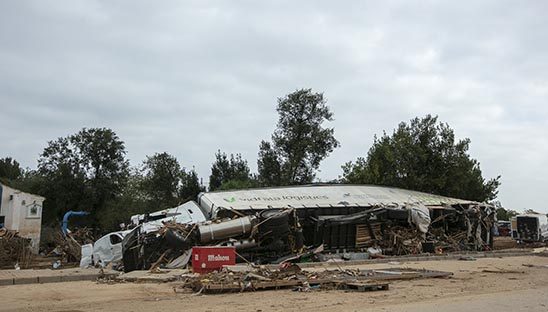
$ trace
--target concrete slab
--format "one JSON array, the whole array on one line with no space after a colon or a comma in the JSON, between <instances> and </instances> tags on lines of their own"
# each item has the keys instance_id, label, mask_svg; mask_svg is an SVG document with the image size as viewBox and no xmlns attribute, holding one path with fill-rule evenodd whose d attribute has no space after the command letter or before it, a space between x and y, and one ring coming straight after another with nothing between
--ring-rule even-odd
<instances>
[{"instance_id":1,"label":"concrete slab","mask_svg":"<svg viewBox=\"0 0 548 312\"><path fill-rule=\"evenodd\" d=\"M122 274L116 277L117 280L135 282L166 282L178 280L181 275L186 274L191 274L189 270L183 269L172 269L170 270L166 269L162 269L157 273L153 273L149 271L134 271Z\"/></svg>"},{"instance_id":2,"label":"concrete slab","mask_svg":"<svg viewBox=\"0 0 548 312\"><path fill-rule=\"evenodd\" d=\"M51 283L60 282L62 281L61 276L39 276L38 279L38 283Z\"/></svg>"},{"instance_id":3,"label":"concrete slab","mask_svg":"<svg viewBox=\"0 0 548 312\"><path fill-rule=\"evenodd\" d=\"M98 274L80 274L76 275L66 275L60 276L62 282L75 281L81 281L88 280L93 281L91 280L96 280L101 276Z\"/></svg>"},{"instance_id":4,"label":"concrete slab","mask_svg":"<svg viewBox=\"0 0 548 312\"><path fill-rule=\"evenodd\" d=\"M55 270L48 269L26 270L0 270L0 285L4 286L37 283L47 283L73 281L83 281L87 280L92 281L102 276L109 275L119 275L118 271L96 269L94 268L90 269L70 268L71 269Z\"/></svg>"},{"instance_id":5,"label":"concrete slab","mask_svg":"<svg viewBox=\"0 0 548 312\"><path fill-rule=\"evenodd\" d=\"M0 279L0 286L14 285L14 279L12 278L4 278Z\"/></svg>"},{"instance_id":6,"label":"concrete slab","mask_svg":"<svg viewBox=\"0 0 548 312\"><path fill-rule=\"evenodd\" d=\"M14 284L16 285L29 284L38 283L38 277L34 276L36 277L18 277L14 278Z\"/></svg>"}]
</instances>

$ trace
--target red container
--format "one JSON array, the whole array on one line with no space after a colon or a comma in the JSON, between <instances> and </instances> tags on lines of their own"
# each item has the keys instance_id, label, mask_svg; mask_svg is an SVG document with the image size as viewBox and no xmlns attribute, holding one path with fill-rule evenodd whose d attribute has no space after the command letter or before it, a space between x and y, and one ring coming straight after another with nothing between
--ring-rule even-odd
<instances>
[{"instance_id":1,"label":"red container","mask_svg":"<svg viewBox=\"0 0 548 312\"><path fill-rule=\"evenodd\" d=\"M233 247L203 246L205 247L192 247L192 267L194 272L202 274L220 270L223 265L235 265L235 248Z\"/></svg>"}]
</instances>

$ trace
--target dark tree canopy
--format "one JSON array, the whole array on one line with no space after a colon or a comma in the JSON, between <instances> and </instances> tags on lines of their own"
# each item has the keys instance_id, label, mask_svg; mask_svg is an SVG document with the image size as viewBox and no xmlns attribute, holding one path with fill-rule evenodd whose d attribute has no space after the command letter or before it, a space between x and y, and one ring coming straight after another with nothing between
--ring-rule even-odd
<instances>
[{"instance_id":1,"label":"dark tree canopy","mask_svg":"<svg viewBox=\"0 0 548 312\"><path fill-rule=\"evenodd\" d=\"M194 169L187 171L183 169L181 172L181 186L179 190L179 198L183 201L192 200L196 200L198 194L205 191L205 188L200 181L197 173Z\"/></svg>"},{"instance_id":2,"label":"dark tree canopy","mask_svg":"<svg viewBox=\"0 0 548 312\"><path fill-rule=\"evenodd\" d=\"M195 199L200 192L204 191L204 187L200 183L198 175L194 169L187 171L181 167L177 159L168 153L157 153L152 156L147 156L147 158L143 163L141 187L142 192L149 201L149 206L153 211L166 208L174 207L183 202L191 199Z\"/></svg>"},{"instance_id":3,"label":"dark tree canopy","mask_svg":"<svg viewBox=\"0 0 548 312\"><path fill-rule=\"evenodd\" d=\"M343 166L343 183L370 184L391 186L483 202L497 197L500 176L487 181L483 178L479 162L468 155L470 142L469 138L455 142L454 131L445 123L438 122L438 118L427 115L424 119L415 118L408 123L402 122L390 137L386 133L380 138L375 137L373 145L370 149L366 158L360 157L354 163L350 162Z\"/></svg>"},{"instance_id":4,"label":"dark tree canopy","mask_svg":"<svg viewBox=\"0 0 548 312\"><path fill-rule=\"evenodd\" d=\"M258 179L259 184L265 186L273 186L282 185L282 176L281 165L276 152L272 147L270 142L262 141L259 148L258 161L259 174Z\"/></svg>"},{"instance_id":5,"label":"dark tree canopy","mask_svg":"<svg viewBox=\"0 0 548 312\"><path fill-rule=\"evenodd\" d=\"M496 212L497 220L504 221L510 221L512 217L513 217L519 214L516 211L512 210L508 210L504 208L500 207L498 208L496 208Z\"/></svg>"},{"instance_id":6,"label":"dark tree canopy","mask_svg":"<svg viewBox=\"0 0 548 312\"><path fill-rule=\"evenodd\" d=\"M172 207L176 205L178 201L178 193L181 176L181 169L179 163L175 157L165 152L161 153L157 153L152 156L147 156L145 161L143 161L143 176L142 187L143 191L158 207L165 208Z\"/></svg>"},{"instance_id":7,"label":"dark tree canopy","mask_svg":"<svg viewBox=\"0 0 548 312\"><path fill-rule=\"evenodd\" d=\"M59 226L63 214L70 210L81 210L91 212L91 216L74 219L76 223L96 228L99 232L104 234L119 229L118 225L128 221L132 215L148 213L175 206L190 199L195 199L199 193L205 190L195 170L184 170L175 157L165 152L147 156L140 167L130 168L125 156L126 152L124 144L112 130L104 128L84 129L77 133L48 142L38 162L38 170L22 170L18 162L9 157L0 159L0 182L23 191L34 193L45 197L43 213L43 221L45 225ZM237 156L233 162L236 168L241 167L241 157Z\"/></svg>"},{"instance_id":8,"label":"dark tree canopy","mask_svg":"<svg viewBox=\"0 0 548 312\"><path fill-rule=\"evenodd\" d=\"M300 89L278 100L277 111L279 115L277 127L272 136L272 143L261 141L258 161L259 181L266 186L303 184L311 183L320 164L333 150L339 146L339 142L334 138L334 128L325 128L321 125L326 121L332 121L333 115L326 103L322 93L313 93L311 89Z\"/></svg>"},{"instance_id":9,"label":"dark tree canopy","mask_svg":"<svg viewBox=\"0 0 548 312\"><path fill-rule=\"evenodd\" d=\"M113 199L120 194L127 181L129 164L125 157L126 152L124 144L112 130L105 128L84 128L78 133L49 142L38 162L38 172L50 182L44 185L45 189L43 193L46 197L52 211L56 211L57 218L69 209L83 209L91 212L93 217L97 218L99 213L105 206L106 202Z\"/></svg>"},{"instance_id":10,"label":"dark tree canopy","mask_svg":"<svg viewBox=\"0 0 548 312\"><path fill-rule=\"evenodd\" d=\"M247 161L242 158L240 154L231 154L229 159L227 154L218 150L215 156L215 160L212 165L209 186L209 191L213 191L219 189L223 184L233 180L236 181L246 181L250 179L250 170Z\"/></svg>"},{"instance_id":11,"label":"dark tree canopy","mask_svg":"<svg viewBox=\"0 0 548 312\"><path fill-rule=\"evenodd\" d=\"M16 180L22 177L24 172L20 165L16 160L11 158L11 157L0 158L0 178L4 178L10 180Z\"/></svg>"}]
</instances>

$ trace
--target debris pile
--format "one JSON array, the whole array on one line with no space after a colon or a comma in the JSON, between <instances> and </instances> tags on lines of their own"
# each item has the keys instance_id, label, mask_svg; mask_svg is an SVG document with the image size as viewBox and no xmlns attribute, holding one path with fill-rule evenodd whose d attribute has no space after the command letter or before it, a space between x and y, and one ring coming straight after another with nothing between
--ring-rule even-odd
<instances>
[{"instance_id":1,"label":"debris pile","mask_svg":"<svg viewBox=\"0 0 548 312\"><path fill-rule=\"evenodd\" d=\"M0 268L9 268L13 269L15 267L27 268L33 259L33 253L31 247L31 239L20 237L17 231L0 228Z\"/></svg>"},{"instance_id":2,"label":"debris pile","mask_svg":"<svg viewBox=\"0 0 548 312\"><path fill-rule=\"evenodd\" d=\"M77 242L81 245L92 243L96 240L93 233L91 229L87 227L81 227L74 230L69 233L66 234L69 235Z\"/></svg>"},{"instance_id":3,"label":"debris pile","mask_svg":"<svg viewBox=\"0 0 548 312\"><path fill-rule=\"evenodd\" d=\"M270 262L296 251L303 250L303 241L298 220L293 216L294 209L284 209L280 210L268 210L256 215L225 217L201 223L187 224L172 222L163 222L152 227L144 224L136 228L125 236L123 242L123 253L124 271L128 272L137 269L154 269L158 267L175 268L184 267L190 259L191 247L196 246L222 246L233 247L244 255L239 258L259 263Z\"/></svg>"},{"instance_id":4,"label":"debris pile","mask_svg":"<svg viewBox=\"0 0 548 312\"><path fill-rule=\"evenodd\" d=\"M471 205L467 207L460 206L443 209L446 211L433 221L426 236L428 241L431 241L439 252L447 252L471 250L489 250L493 249L493 235L495 224L495 211L492 206L484 205Z\"/></svg>"},{"instance_id":5,"label":"debris pile","mask_svg":"<svg viewBox=\"0 0 548 312\"><path fill-rule=\"evenodd\" d=\"M53 235L53 240L56 247L46 253L46 256L51 257L58 257L60 261L67 263L79 263L81 258L81 246L90 243L94 242L93 236L91 230L85 227L84 228L80 228L72 232L67 232L66 236L60 231L56 231Z\"/></svg>"},{"instance_id":6,"label":"debris pile","mask_svg":"<svg viewBox=\"0 0 548 312\"><path fill-rule=\"evenodd\" d=\"M305 232L305 243L312 241L317 244L324 243L326 251L365 251L371 248L382 250L382 255L402 255L424 253L440 253L470 250L488 250L492 249L493 236L492 231L495 220L494 208L488 205L478 204L443 206L433 206L427 207L418 203L401 206L395 205L376 205L362 211L344 215L338 215L310 216L305 214L300 216ZM338 209L338 214L345 211ZM315 212L323 212L319 209Z\"/></svg>"},{"instance_id":7,"label":"debris pile","mask_svg":"<svg viewBox=\"0 0 548 312\"><path fill-rule=\"evenodd\" d=\"M315 261L316 257L306 252L321 247L322 251L343 255L344 260L349 251L367 252L371 258L378 257L425 253L440 253L470 250L489 250L493 248L492 230L495 220L494 210L491 206L476 204L449 206L427 207L419 203L401 205L375 205L371 207L360 207L361 211L345 214L332 215L335 212L322 209L297 209L293 208L252 211L247 214L228 210L220 211L216 220L190 224L185 224L174 222L163 222L155 224L153 228L142 225L137 227L123 239L123 251L124 271L128 272L137 269L182 268L188 263L192 246L224 246L235 247L239 260L258 264L273 263L280 263L292 258L294 262L300 262L304 259ZM337 213L356 210L346 209L338 209ZM331 213L324 215L318 215L322 212Z\"/></svg>"},{"instance_id":8,"label":"debris pile","mask_svg":"<svg viewBox=\"0 0 548 312\"><path fill-rule=\"evenodd\" d=\"M383 240L379 241L379 245L383 248L385 254L401 255L412 254L416 254L421 252L421 247L424 240L423 234L419 232L413 228L401 226L395 226L387 229L385 236Z\"/></svg>"},{"instance_id":9,"label":"debris pile","mask_svg":"<svg viewBox=\"0 0 548 312\"><path fill-rule=\"evenodd\" d=\"M222 272L217 272L204 275L182 275L181 284L175 287L175 291L184 289L202 293L240 292L286 288L291 288L296 291L309 291L317 289L353 289L361 291L372 290L388 290L388 281L424 278L446 278L453 276L451 272L434 271L403 268L391 268L376 270L343 269L331 270L326 270L322 272L311 272L305 271L295 264L286 263L276 270L270 270L263 267L258 267L251 270L234 270L229 267Z\"/></svg>"},{"instance_id":10,"label":"debris pile","mask_svg":"<svg viewBox=\"0 0 548 312\"><path fill-rule=\"evenodd\" d=\"M150 270L153 271L160 267L173 268L186 265L190 258L190 254L187 250L194 244L194 237L190 235L195 231L196 225L181 224L173 222L167 222L158 230L143 234L142 238L145 243L143 246L147 255L145 259L145 264L150 262Z\"/></svg>"}]
</instances>

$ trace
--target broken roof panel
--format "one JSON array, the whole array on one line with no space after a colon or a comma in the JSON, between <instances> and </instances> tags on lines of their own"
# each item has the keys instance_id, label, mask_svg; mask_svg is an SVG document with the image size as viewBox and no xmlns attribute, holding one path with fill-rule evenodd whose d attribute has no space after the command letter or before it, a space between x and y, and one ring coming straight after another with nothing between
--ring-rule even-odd
<instances>
[{"instance_id":1,"label":"broken roof panel","mask_svg":"<svg viewBox=\"0 0 548 312\"><path fill-rule=\"evenodd\" d=\"M310 185L304 186L254 189L201 193L198 198L200 206L205 210L206 214L214 215L217 209L224 208L237 210L260 209L291 207L297 208L312 207L351 206L360 206L365 207L379 204L384 205L395 204L402 205L413 202L420 202L428 206L433 206L474 203L473 201L458 199L420 192L390 187L367 185Z\"/></svg>"}]
</instances>

